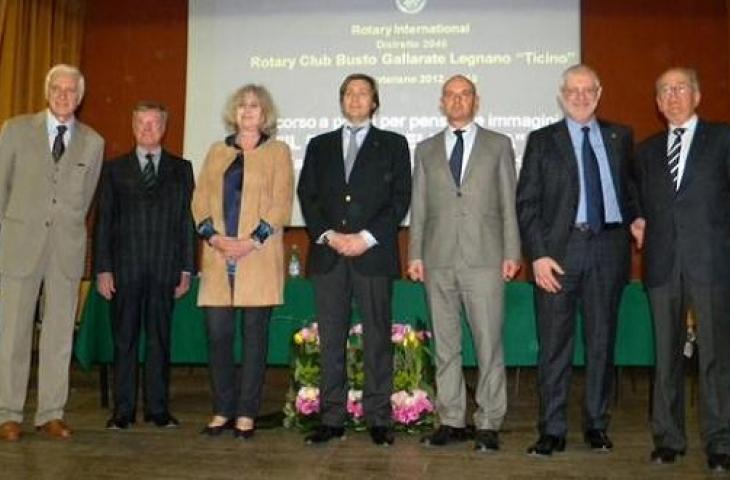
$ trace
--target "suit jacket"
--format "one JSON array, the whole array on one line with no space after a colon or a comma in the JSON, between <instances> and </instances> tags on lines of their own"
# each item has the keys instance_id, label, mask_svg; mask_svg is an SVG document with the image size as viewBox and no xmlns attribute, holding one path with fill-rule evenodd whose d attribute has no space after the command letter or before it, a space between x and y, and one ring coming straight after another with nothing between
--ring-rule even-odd
<instances>
[{"instance_id":1,"label":"suit jacket","mask_svg":"<svg viewBox=\"0 0 730 480\"><path fill-rule=\"evenodd\" d=\"M444 135L443 131L419 144L416 149L413 192L411 210L409 259L422 259L427 269L453 266L454 258L462 258L469 267L484 267L500 269L505 259L520 261L520 243L515 207L515 193L516 179L514 155L510 139L503 135L477 126L477 133L460 189L455 185L446 155Z\"/></svg>"},{"instance_id":2,"label":"suit jacket","mask_svg":"<svg viewBox=\"0 0 730 480\"><path fill-rule=\"evenodd\" d=\"M194 274L194 230L189 207L193 188L193 174L190 162L162 150L157 171L157 180L154 188L149 190L144 186L141 167L135 151L105 163L102 171L101 190L95 234L95 272L113 272L116 286L122 286L140 282L147 276L162 285L174 286L178 284L183 270Z\"/></svg>"},{"instance_id":3,"label":"suit jacket","mask_svg":"<svg viewBox=\"0 0 730 480\"><path fill-rule=\"evenodd\" d=\"M201 264L201 280L198 299L199 306L265 306L283 303L284 271L283 228L290 220L293 196L293 168L289 147L281 141L270 139L253 150L246 152L244 156L243 183L241 199L242 205L239 215L238 238L248 238L262 219L269 223L276 231L264 243L261 249L252 252L237 263L233 301L231 297L226 263L223 257L208 244L204 243ZM193 195L192 210L196 225L210 217L217 232L225 233L225 227L223 212L223 181L225 172L237 156L238 150L221 142L216 142L210 148L198 177L197 185Z\"/></svg>"},{"instance_id":4,"label":"suit jacket","mask_svg":"<svg viewBox=\"0 0 730 480\"><path fill-rule=\"evenodd\" d=\"M406 139L401 135L371 126L358 152L348 183L345 178L342 144L342 128L315 137L308 144L298 186L298 195L311 243L307 263L307 272L315 274L328 272L334 265L339 255L330 247L316 243L322 233L330 229L338 232L351 233L367 230L374 236L378 243L360 256L353 259L354 267L364 275L385 275L396 276L400 274L397 239L398 227L408 210L411 192L410 157Z\"/></svg>"},{"instance_id":5,"label":"suit jacket","mask_svg":"<svg viewBox=\"0 0 730 480\"><path fill-rule=\"evenodd\" d=\"M646 220L644 265L645 269L644 281L649 288L659 286L668 281L674 265L675 251L683 262L682 271L691 281L706 284L730 285L730 125L700 121L697 125L688 155L684 174L679 188L676 192L670 176L667 159L667 131L659 133L641 143L636 152L637 164L641 177L641 199L642 213Z\"/></svg>"},{"instance_id":6,"label":"suit jacket","mask_svg":"<svg viewBox=\"0 0 730 480\"><path fill-rule=\"evenodd\" d=\"M524 254L532 261L541 257L548 256L561 263L564 257L566 245L571 231L574 227L580 194L579 171L567 124L564 120L532 132L528 138L517 190L517 209ZM637 194L632 172L633 135L628 127L599 120L599 125L623 222L627 227L637 216ZM629 236L627 231L624 248L627 273L630 261Z\"/></svg>"},{"instance_id":7,"label":"suit jacket","mask_svg":"<svg viewBox=\"0 0 730 480\"><path fill-rule=\"evenodd\" d=\"M86 214L95 191L102 164L104 141L96 132L76 119L65 153L57 164L53 161L49 145L46 121L46 110L35 114L17 116L7 121L0 132L0 273L20 277L28 276L37 269L47 243L54 246L62 272L70 278L77 279L83 275L86 246Z\"/></svg>"}]
</instances>

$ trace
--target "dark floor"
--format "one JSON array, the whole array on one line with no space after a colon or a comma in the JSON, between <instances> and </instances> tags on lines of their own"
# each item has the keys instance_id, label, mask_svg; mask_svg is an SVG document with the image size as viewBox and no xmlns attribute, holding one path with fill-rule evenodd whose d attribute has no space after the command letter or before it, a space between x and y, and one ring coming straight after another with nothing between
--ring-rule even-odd
<instances>
[{"instance_id":1,"label":"dark floor","mask_svg":"<svg viewBox=\"0 0 730 480\"><path fill-rule=\"evenodd\" d=\"M260 429L251 442L238 442L228 435L213 439L200 436L198 432L208 418L210 410L207 373L204 367L176 367L173 372L172 391L172 411L182 422L181 429L164 431L140 423L129 431L111 432L103 428L109 412L99 406L98 371L84 372L74 368L67 420L76 432L70 441L53 441L33 432L30 424L35 391L31 389L24 435L20 443L0 443L0 479L274 479L355 478L359 479L422 478L461 480L472 478L519 479L678 479L719 478L705 469L705 459L700 448L695 405L689 407L688 424L690 447L686 456L673 466L656 466L647 461L651 447L647 413L648 375L644 369L626 369L621 377L621 398L614 408L610 433L616 447L611 454L595 454L584 446L580 429L580 400L582 393L582 373L575 374L570 414L571 428L566 451L549 459L537 459L526 456L525 450L535 439L536 410L534 369L523 369L519 376L519 392L516 391L517 371L509 371L510 409L501 434L502 448L496 455L473 452L470 442L438 449L421 447L417 435L398 434L395 445L390 448L379 448L372 445L366 433L351 433L346 440L321 447L304 446L301 433L280 427ZM276 414L281 408L288 383L287 369L268 370L264 414ZM693 392L692 382L688 381L689 399Z\"/></svg>"}]
</instances>

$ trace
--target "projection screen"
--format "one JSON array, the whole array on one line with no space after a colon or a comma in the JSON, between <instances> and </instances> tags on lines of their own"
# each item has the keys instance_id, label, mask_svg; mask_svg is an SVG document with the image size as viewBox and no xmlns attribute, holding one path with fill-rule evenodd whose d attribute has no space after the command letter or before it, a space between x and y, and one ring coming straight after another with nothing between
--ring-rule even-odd
<instances>
[{"instance_id":1,"label":"projection screen","mask_svg":"<svg viewBox=\"0 0 730 480\"><path fill-rule=\"evenodd\" d=\"M221 117L225 102L235 89L246 83L263 83L271 92L279 111L278 137L291 146L296 172L300 169L308 138L342 125L337 93L342 79L350 73L363 72L374 76L379 84L382 105L374 121L375 125L405 134L411 147L446 126L439 110L440 87L446 79L456 73L466 74L476 83L482 103L476 121L481 125L508 135L514 140L518 170L527 133L561 117L556 97L562 70L580 60L580 23L579 0L368 0L354 1L300 0L190 0L184 155L193 162L197 174L209 146L227 134ZM304 224L296 204L292 225Z\"/></svg>"}]
</instances>

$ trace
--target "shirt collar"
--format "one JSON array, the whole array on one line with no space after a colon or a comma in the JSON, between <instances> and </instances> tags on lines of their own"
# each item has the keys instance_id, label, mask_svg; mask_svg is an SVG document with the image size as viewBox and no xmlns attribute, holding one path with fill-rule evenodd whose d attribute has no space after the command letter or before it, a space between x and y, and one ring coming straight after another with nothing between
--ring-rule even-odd
<instances>
[{"instance_id":1,"label":"shirt collar","mask_svg":"<svg viewBox=\"0 0 730 480\"><path fill-rule=\"evenodd\" d=\"M566 116L565 119L569 130L574 133L582 133L582 127L588 126L592 132L593 131L598 132L598 123L595 116L591 117L589 121L584 124L579 123L571 118Z\"/></svg>"},{"instance_id":2,"label":"shirt collar","mask_svg":"<svg viewBox=\"0 0 730 480\"><path fill-rule=\"evenodd\" d=\"M369 129L371 125L371 120L367 120L367 121L356 124L346 119L344 122L344 129L347 130L351 128L361 128L365 130Z\"/></svg>"},{"instance_id":3,"label":"shirt collar","mask_svg":"<svg viewBox=\"0 0 730 480\"><path fill-rule=\"evenodd\" d=\"M692 131L695 129L698 122L698 118L696 114L693 114L690 118L681 125L676 125L668 124L668 128L670 132L677 128L683 128L687 131Z\"/></svg>"},{"instance_id":4,"label":"shirt collar","mask_svg":"<svg viewBox=\"0 0 730 480\"><path fill-rule=\"evenodd\" d=\"M154 149L150 150L136 145L136 154L140 160L145 160L147 154L152 152L153 156L153 161L157 161L160 158L162 149L160 145Z\"/></svg>"},{"instance_id":5,"label":"shirt collar","mask_svg":"<svg viewBox=\"0 0 730 480\"><path fill-rule=\"evenodd\" d=\"M455 132L457 129L463 131L462 135L468 135L472 133L476 129L476 125L474 121L472 121L467 124L459 128L454 127L449 124L447 129L450 135L456 136Z\"/></svg>"},{"instance_id":6,"label":"shirt collar","mask_svg":"<svg viewBox=\"0 0 730 480\"><path fill-rule=\"evenodd\" d=\"M60 125L64 125L68 128L67 133L70 134L74 127L75 121L75 116L71 116L71 117L67 122L63 123L58 120L49 109L46 110L47 116L46 123L49 136L50 135L57 135L57 127Z\"/></svg>"}]
</instances>

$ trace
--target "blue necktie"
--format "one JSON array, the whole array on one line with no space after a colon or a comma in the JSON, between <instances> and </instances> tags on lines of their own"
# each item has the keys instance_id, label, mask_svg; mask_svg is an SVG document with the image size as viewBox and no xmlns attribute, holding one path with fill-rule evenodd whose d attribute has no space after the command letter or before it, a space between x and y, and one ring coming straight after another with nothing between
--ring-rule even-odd
<instances>
[{"instance_id":1,"label":"blue necktie","mask_svg":"<svg viewBox=\"0 0 730 480\"><path fill-rule=\"evenodd\" d=\"M587 224L594 233L600 232L603 228L605 221L605 217L602 186L597 157L591 145L589 136L590 126L583 127L582 156L584 183L585 187L586 215Z\"/></svg>"},{"instance_id":2,"label":"blue necktie","mask_svg":"<svg viewBox=\"0 0 730 480\"><path fill-rule=\"evenodd\" d=\"M453 133L458 137L451 153L449 162L452 175L456 186L459 187L461 182L461 174L464 150L463 130L457 129Z\"/></svg>"}]
</instances>

